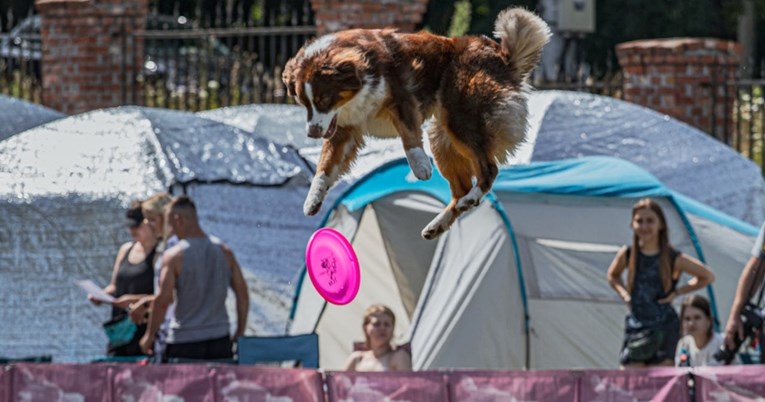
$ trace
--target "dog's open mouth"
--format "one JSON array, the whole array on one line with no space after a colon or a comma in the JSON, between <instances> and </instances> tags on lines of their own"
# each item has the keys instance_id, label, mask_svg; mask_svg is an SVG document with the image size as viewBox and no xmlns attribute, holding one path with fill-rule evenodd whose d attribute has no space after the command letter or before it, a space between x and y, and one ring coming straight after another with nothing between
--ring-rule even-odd
<instances>
[{"instance_id":1,"label":"dog's open mouth","mask_svg":"<svg viewBox=\"0 0 765 402\"><path fill-rule=\"evenodd\" d=\"M335 115L332 119L329 125L329 126L323 136L323 138L328 139L332 137L335 133L337 128L337 115Z\"/></svg>"}]
</instances>

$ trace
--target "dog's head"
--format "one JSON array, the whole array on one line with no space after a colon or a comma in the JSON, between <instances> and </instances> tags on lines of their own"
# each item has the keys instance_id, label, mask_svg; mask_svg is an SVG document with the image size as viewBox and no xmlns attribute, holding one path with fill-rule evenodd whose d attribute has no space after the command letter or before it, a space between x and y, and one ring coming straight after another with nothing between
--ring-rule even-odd
<instances>
[{"instance_id":1,"label":"dog's head","mask_svg":"<svg viewBox=\"0 0 765 402\"><path fill-rule=\"evenodd\" d=\"M325 43L318 47L312 44L308 44L286 63L282 78L289 94L294 97L296 101L305 107L307 111L307 123L306 127L308 138L331 138L336 131L338 122L338 115L343 106L353 99L363 86L363 71L368 67L363 55L358 49L346 47L334 47Z\"/></svg>"}]
</instances>

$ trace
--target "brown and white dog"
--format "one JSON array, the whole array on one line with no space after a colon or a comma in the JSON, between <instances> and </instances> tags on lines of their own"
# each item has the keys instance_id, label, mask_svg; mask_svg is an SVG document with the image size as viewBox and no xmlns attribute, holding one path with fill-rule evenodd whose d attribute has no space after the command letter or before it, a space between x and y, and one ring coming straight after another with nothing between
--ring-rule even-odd
<instances>
[{"instance_id":1,"label":"brown and white dog","mask_svg":"<svg viewBox=\"0 0 765 402\"><path fill-rule=\"evenodd\" d=\"M312 138L323 138L323 145L316 172L304 205L304 214L313 215L318 212L327 192L340 176L348 172L364 142L364 134L379 136L400 136L410 168L417 178L424 180L431 178L431 163L423 148L421 127L426 119L433 119L428 130L430 146L437 167L450 184L452 199L448 206L422 230L422 236L430 240L445 231L461 213L475 206L490 189L498 173L498 168L525 138L527 122L526 95L529 75L541 57L542 48L549 41L550 31L545 22L530 12L517 7L500 12L495 24L495 34L500 43L486 37L449 38L425 33L405 34L390 30L353 29L323 36L307 44L286 64L283 79L289 94L307 109L307 135Z\"/></svg>"}]
</instances>

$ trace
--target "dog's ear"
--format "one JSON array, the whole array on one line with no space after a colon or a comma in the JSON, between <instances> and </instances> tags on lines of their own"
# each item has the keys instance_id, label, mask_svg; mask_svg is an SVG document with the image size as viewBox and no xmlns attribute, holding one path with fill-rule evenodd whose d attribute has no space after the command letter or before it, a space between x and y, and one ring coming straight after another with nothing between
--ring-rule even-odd
<instances>
[{"instance_id":1,"label":"dog's ear","mask_svg":"<svg viewBox=\"0 0 765 402\"><path fill-rule=\"evenodd\" d=\"M324 67L331 69L333 74L347 87L353 89L357 89L361 87L363 71L369 66L362 52L356 49L348 49L337 54L332 57L329 63Z\"/></svg>"},{"instance_id":2,"label":"dog's ear","mask_svg":"<svg viewBox=\"0 0 765 402\"><path fill-rule=\"evenodd\" d=\"M303 58L304 54L304 48L301 48L285 65L284 69L282 73L282 80L286 87L288 95L292 97L296 96L296 87L297 72L299 65Z\"/></svg>"},{"instance_id":3,"label":"dog's ear","mask_svg":"<svg viewBox=\"0 0 765 402\"><path fill-rule=\"evenodd\" d=\"M295 87L296 83L296 78L294 73L294 69L289 69L289 62L285 67L285 69L282 74L282 80L286 88L288 96L292 97L296 97L296 91Z\"/></svg>"}]
</instances>

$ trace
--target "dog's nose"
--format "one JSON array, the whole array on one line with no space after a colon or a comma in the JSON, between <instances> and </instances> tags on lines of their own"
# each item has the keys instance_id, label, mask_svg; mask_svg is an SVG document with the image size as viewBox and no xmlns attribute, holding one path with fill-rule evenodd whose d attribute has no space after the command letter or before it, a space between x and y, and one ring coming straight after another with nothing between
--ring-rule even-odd
<instances>
[{"instance_id":1,"label":"dog's nose","mask_svg":"<svg viewBox=\"0 0 765 402\"><path fill-rule=\"evenodd\" d=\"M323 129L319 124L314 124L312 125L308 125L307 128L307 133L308 137L313 138L321 138L322 135L324 130Z\"/></svg>"}]
</instances>

